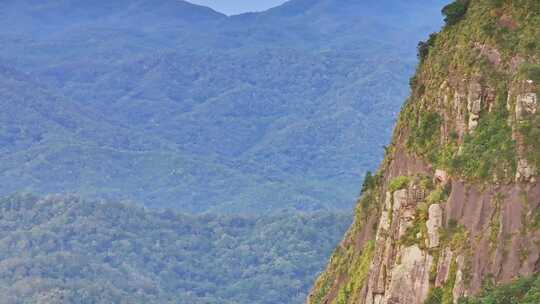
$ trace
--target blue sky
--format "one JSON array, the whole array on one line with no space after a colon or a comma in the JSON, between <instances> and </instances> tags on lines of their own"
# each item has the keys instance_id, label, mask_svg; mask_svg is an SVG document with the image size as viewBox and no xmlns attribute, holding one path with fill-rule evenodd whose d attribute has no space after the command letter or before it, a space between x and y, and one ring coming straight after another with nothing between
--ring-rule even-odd
<instances>
[{"instance_id":1,"label":"blue sky","mask_svg":"<svg viewBox=\"0 0 540 304\"><path fill-rule=\"evenodd\" d=\"M273 7L286 2L286 0L186 0L193 3L202 5L210 7L217 11L230 15L237 14L245 12L260 11Z\"/></svg>"}]
</instances>

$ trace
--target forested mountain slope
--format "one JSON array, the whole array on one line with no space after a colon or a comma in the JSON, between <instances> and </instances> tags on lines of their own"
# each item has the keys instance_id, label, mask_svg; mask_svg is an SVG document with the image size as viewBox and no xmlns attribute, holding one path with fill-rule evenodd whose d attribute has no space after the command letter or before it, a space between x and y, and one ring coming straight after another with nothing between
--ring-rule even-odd
<instances>
[{"instance_id":1,"label":"forested mountain slope","mask_svg":"<svg viewBox=\"0 0 540 304\"><path fill-rule=\"evenodd\" d=\"M350 221L349 215L324 213L300 214L283 214L265 217L220 216L184 216L171 211L153 212L126 204L89 202L73 196L50 196L42 199L30 196L13 196L0 200L0 303L12 304L21 303L181 303L191 304L228 303L302 303L316 273L322 269L325 257L329 254Z\"/></svg>"},{"instance_id":2,"label":"forested mountain slope","mask_svg":"<svg viewBox=\"0 0 540 304\"><path fill-rule=\"evenodd\" d=\"M385 158L376 174L367 176L356 209L355 221L334 253L325 272L320 275L307 303L431 303L456 303L465 296L461 303L539 303L540 297L535 277L518 281L513 285L496 290L492 287L522 277L537 276L540 266L540 109L538 101L540 89L540 2L533 0L459 0L444 8L446 25L441 32L430 36L428 40L419 44L420 65L415 76L411 79L412 93L402 110ZM488 288L478 299L473 299L483 288Z\"/></svg>"},{"instance_id":3,"label":"forested mountain slope","mask_svg":"<svg viewBox=\"0 0 540 304\"><path fill-rule=\"evenodd\" d=\"M2 146L0 178L5 182L0 188L0 194L8 194L25 189L37 193L76 192L86 196L135 200L148 206L171 207L187 212L271 212L284 208L307 210L324 209L349 209L358 190L357 183L367 169L373 168L390 136L389 127L408 91L406 83L415 63L414 42L439 27L439 11L443 1L380 1L294 0L267 12L227 17L209 9L174 0L68 1L4 1L0 16L0 64L32 79L24 89L25 103L20 103L21 80L16 88L10 75L2 75L2 103L15 120L2 116L0 132ZM64 113L78 127L69 131L23 117L34 104L66 107ZM68 147L57 139L71 142Z\"/></svg>"}]
</instances>

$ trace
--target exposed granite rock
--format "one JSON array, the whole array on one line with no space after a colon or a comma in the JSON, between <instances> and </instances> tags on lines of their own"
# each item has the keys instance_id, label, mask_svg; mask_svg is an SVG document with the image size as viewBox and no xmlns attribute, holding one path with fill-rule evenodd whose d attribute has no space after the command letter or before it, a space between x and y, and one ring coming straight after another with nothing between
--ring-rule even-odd
<instances>
[{"instance_id":1,"label":"exposed granite rock","mask_svg":"<svg viewBox=\"0 0 540 304\"><path fill-rule=\"evenodd\" d=\"M535 182L535 178L536 168L531 164L530 164L525 155L525 149L522 136L514 128L513 137L516 139L517 145L518 158L515 178L517 182ZM517 95L515 105L515 119L517 124L525 121L538 112L538 99L536 93L529 92L527 93ZM529 87L529 84L525 82L525 87Z\"/></svg>"},{"instance_id":2,"label":"exposed granite rock","mask_svg":"<svg viewBox=\"0 0 540 304\"><path fill-rule=\"evenodd\" d=\"M518 95L517 98L515 113L516 113L516 118L519 122L525 119L530 115L537 113L538 104L537 97L536 93L525 93L527 94Z\"/></svg>"},{"instance_id":3,"label":"exposed granite rock","mask_svg":"<svg viewBox=\"0 0 540 304\"><path fill-rule=\"evenodd\" d=\"M468 121L466 120L467 108L466 96L456 91L454 95L453 104L453 111L456 115L454 119L455 123L454 127L457 134L458 134L459 138L463 138L466 133L468 129ZM448 129L452 129L452 126L449 126Z\"/></svg>"},{"instance_id":4,"label":"exposed granite rock","mask_svg":"<svg viewBox=\"0 0 540 304\"><path fill-rule=\"evenodd\" d=\"M415 216L415 206L410 204L408 200L408 192L406 189L394 191L394 197L393 214L397 221L398 225L398 230L397 239L400 239L406 232L408 228L412 226Z\"/></svg>"},{"instance_id":5,"label":"exposed granite rock","mask_svg":"<svg viewBox=\"0 0 540 304\"><path fill-rule=\"evenodd\" d=\"M401 303L420 304L424 302L429 292L429 274L433 261L432 257L416 245L401 249L401 263L396 265L392 269L390 283L385 297L382 303Z\"/></svg>"},{"instance_id":6,"label":"exposed granite rock","mask_svg":"<svg viewBox=\"0 0 540 304\"><path fill-rule=\"evenodd\" d=\"M469 121L468 125L469 131L474 130L477 126L480 118L480 114L482 110L482 87L477 81L472 81L469 87L469 93L467 99L467 109L469 113Z\"/></svg>"},{"instance_id":7,"label":"exposed granite rock","mask_svg":"<svg viewBox=\"0 0 540 304\"><path fill-rule=\"evenodd\" d=\"M453 260L453 254L452 250L448 247L445 247L442 251L440 256L439 259L437 267L437 273L435 281L435 287L442 287L444 283L448 280L449 277L451 264Z\"/></svg>"},{"instance_id":8,"label":"exposed granite rock","mask_svg":"<svg viewBox=\"0 0 540 304\"><path fill-rule=\"evenodd\" d=\"M434 178L434 182L443 186L445 186L448 184L449 180L449 176L447 172L443 170L437 169L435 172Z\"/></svg>"},{"instance_id":9,"label":"exposed granite rock","mask_svg":"<svg viewBox=\"0 0 540 304\"><path fill-rule=\"evenodd\" d=\"M424 200L427 194L425 189L418 185L414 184L408 189L408 196L407 200L409 204L413 204L415 205L420 202Z\"/></svg>"},{"instance_id":10,"label":"exposed granite rock","mask_svg":"<svg viewBox=\"0 0 540 304\"><path fill-rule=\"evenodd\" d=\"M457 304L459 298L465 295L465 284L463 276L464 263L464 259L463 255L459 255L456 260L457 260L457 265L456 276L452 293L453 295L454 304Z\"/></svg>"},{"instance_id":11,"label":"exposed granite rock","mask_svg":"<svg viewBox=\"0 0 540 304\"><path fill-rule=\"evenodd\" d=\"M377 240L384 236L383 234L384 234L388 233L390 226L390 220L389 211L384 211L381 215L380 223L379 224L379 228L376 239Z\"/></svg>"},{"instance_id":12,"label":"exposed granite rock","mask_svg":"<svg viewBox=\"0 0 540 304\"><path fill-rule=\"evenodd\" d=\"M443 219L443 210L439 204L434 204L429 207L428 212L428 219L426 223L428 235L428 248L434 248L439 246L440 240L439 235L439 231L442 227Z\"/></svg>"},{"instance_id":13,"label":"exposed granite rock","mask_svg":"<svg viewBox=\"0 0 540 304\"><path fill-rule=\"evenodd\" d=\"M407 205L407 198L408 196L407 189L401 189L403 190L398 190L393 193L393 212L399 212L402 207Z\"/></svg>"},{"instance_id":14,"label":"exposed granite rock","mask_svg":"<svg viewBox=\"0 0 540 304\"><path fill-rule=\"evenodd\" d=\"M518 160L518 163L516 173L516 181L527 182L534 182L535 180L534 175L536 171L536 168L529 164L529 162L524 158Z\"/></svg>"}]
</instances>

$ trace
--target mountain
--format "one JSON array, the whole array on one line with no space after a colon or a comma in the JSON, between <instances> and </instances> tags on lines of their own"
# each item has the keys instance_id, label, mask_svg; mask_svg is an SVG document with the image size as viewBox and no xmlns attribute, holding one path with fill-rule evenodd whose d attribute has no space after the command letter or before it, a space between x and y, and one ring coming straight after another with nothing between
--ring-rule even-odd
<instances>
[{"instance_id":1,"label":"mountain","mask_svg":"<svg viewBox=\"0 0 540 304\"><path fill-rule=\"evenodd\" d=\"M220 216L186 216L169 211L155 212L129 205L111 202L105 203L86 201L74 196L51 196L40 198L29 196L12 196L0 200L0 303L205 303L302 303L316 274L323 267L324 257L328 255L350 222L350 216L343 214L318 213L304 214L284 214L262 217Z\"/></svg>"},{"instance_id":2,"label":"mountain","mask_svg":"<svg viewBox=\"0 0 540 304\"><path fill-rule=\"evenodd\" d=\"M540 4L537 0L501 1L475 0L458 0L443 8L446 24L440 32L432 35L418 46L420 64L411 82L412 92L401 111L394 132L392 142L378 171L366 176L356 208L354 222L333 254L326 269L319 277L306 303L412 303L540 303L537 278L540 271L540 112L538 101L540 86Z\"/></svg>"},{"instance_id":3,"label":"mountain","mask_svg":"<svg viewBox=\"0 0 540 304\"><path fill-rule=\"evenodd\" d=\"M65 114L79 127L77 131L60 129L50 124L33 125L33 119L0 120L0 138L12 138L2 146L0 178L5 181L0 190L3 195L23 190L38 193L76 192L87 197L137 201L149 207L169 207L186 212L269 213L286 208L305 210L349 210L358 191L357 183L366 171L373 168L390 137L390 127L408 90L405 84L416 62L414 42L439 26L440 8L445 1L365 1L294 0L266 12L228 17L208 9L181 1L161 0L82 1L78 0L54 1L5 1L0 17L0 63L32 80L25 88L26 104L18 101L20 88L2 83L5 96L2 102L10 107L10 117L23 117L34 103L66 107ZM59 139L71 142L70 146L58 146ZM35 132L51 135L42 139L33 136ZM1 81L10 82L8 74Z\"/></svg>"},{"instance_id":4,"label":"mountain","mask_svg":"<svg viewBox=\"0 0 540 304\"><path fill-rule=\"evenodd\" d=\"M46 39L53 37L62 37L63 32L78 31L83 28L94 27L123 29L128 30L150 31L165 30L172 27L199 27L206 26L226 17L210 9L179 0L127 0L109 1L99 0L95 1L73 0L56 1L6 0L3 4L2 17L3 33L16 37L26 37Z\"/></svg>"}]
</instances>

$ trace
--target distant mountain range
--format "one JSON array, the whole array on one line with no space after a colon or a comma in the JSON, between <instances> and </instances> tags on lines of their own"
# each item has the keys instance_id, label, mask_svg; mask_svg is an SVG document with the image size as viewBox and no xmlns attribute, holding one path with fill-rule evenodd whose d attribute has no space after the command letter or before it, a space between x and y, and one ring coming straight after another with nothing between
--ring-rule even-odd
<instances>
[{"instance_id":1,"label":"distant mountain range","mask_svg":"<svg viewBox=\"0 0 540 304\"><path fill-rule=\"evenodd\" d=\"M416 63L416 43L440 25L440 9L446 1L294 0L268 11L228 17L207 8L175 0L64 1L7 0L0 12L0 151L0 195L24 191L36 193L75 192L85 196L132 200L153 207L170 207L186 212L268 213L285 208L306 210L351 208L358 193L361 177L379 161L383 147L389 140L392 123L408 90L405 84Z\"/></svg>"}]
</instances>

